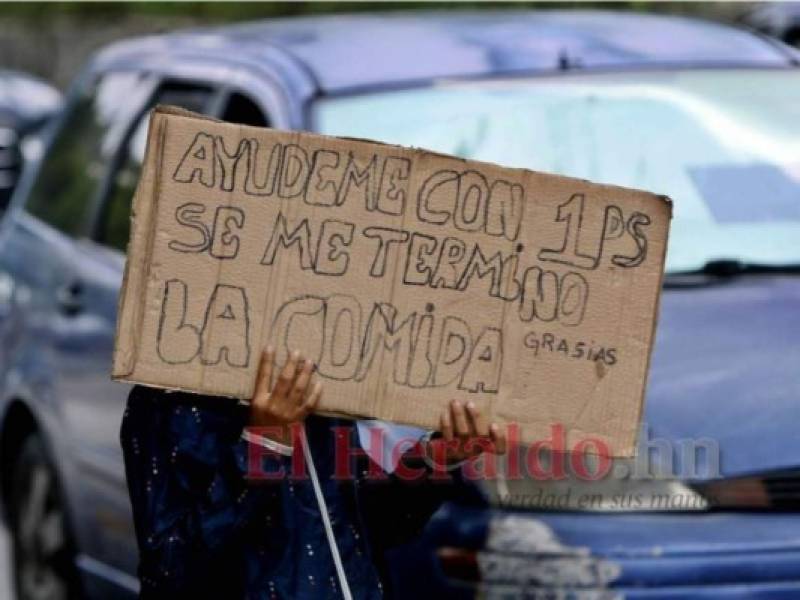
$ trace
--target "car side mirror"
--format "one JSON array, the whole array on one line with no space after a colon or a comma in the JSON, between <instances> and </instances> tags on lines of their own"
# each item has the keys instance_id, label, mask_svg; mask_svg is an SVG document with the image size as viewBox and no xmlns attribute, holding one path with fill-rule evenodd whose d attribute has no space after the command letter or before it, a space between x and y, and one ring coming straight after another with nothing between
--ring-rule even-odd
<instances>
[{"instance_id":1,"label":"car side mirror","mask_svg":"<svg viewBox=\"0 0 800 600\"><path fill-rule=\"evenodd\" d=\"M0 126L0 215L5 213L18 180L22 167L22 162L23 158L20 146L20 140L18 132L14 128Z\"/></svg>"}]
</instances>

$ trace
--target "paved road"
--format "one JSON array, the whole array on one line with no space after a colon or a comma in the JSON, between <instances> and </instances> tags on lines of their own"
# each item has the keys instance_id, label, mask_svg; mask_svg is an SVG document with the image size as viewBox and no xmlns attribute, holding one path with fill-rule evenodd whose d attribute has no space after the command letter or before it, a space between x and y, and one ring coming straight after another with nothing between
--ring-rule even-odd
<instances>
[{"instance_id":1,"label":"paved road","mask_svg":"<svg viewBox=\"0 0 800 600\"><path fill-rule=\"evenodd\" d=\"M0 527L0 600L13 600L11 588L10 553L8 536L4 527Z\"/></svg>"}]
</instances>

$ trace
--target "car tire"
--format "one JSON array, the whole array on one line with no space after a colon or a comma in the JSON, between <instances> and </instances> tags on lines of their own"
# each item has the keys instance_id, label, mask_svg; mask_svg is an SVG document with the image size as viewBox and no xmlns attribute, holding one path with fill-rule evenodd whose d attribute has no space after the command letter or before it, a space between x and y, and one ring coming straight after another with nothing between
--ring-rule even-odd
<instances>
[{"instance_id":1,"label":"car tire","mask_svg":"<svg viewBox=\"0 0 800 600\"><path fill-rule=\"evenodd\" d=\"M74 544L70 535L63 498L55 470L39 437L33 433L23 441L13 469L10 497L10 522L13 545L13 561L14 583L17 600L71 600L79 597L77 574L74 561Z\"/></svg>"}]
</instances>

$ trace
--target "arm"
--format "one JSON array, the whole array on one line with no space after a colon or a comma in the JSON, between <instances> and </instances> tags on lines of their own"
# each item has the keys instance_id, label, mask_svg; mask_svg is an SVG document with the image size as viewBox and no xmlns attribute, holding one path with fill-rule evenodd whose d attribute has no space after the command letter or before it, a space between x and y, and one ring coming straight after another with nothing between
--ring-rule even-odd
<instances>
[{"instance_id":1,"label":"arm","mask_svg":"<svg viewBox=\"0 0 800 600\"><path fill-rule=\"evenodd\" d=\"M121 432L121 439L141 561L140 576L144 596L184 594L202 585L204 572L221 572L221 567L238 553L246 536L262 530L267 517L274 512L273 523L280 522L280 501L274 484L255 485L247 479L249 446L242 436L248 424L257 427L251 431L258 443L259 426L286 428L292 423L276 420L275 411L302 421L304 409L291 415L286 403L304 399L313 366L298 368L299 357L294 354L282 371L275 388L269 392L273 353L264 354L250 411L233 400L167 392L136 386L131 393ZM289 469L289 458L276 451L267 458L268 466ZM313 407L321 391L317 387L305 403Z\"/></svg>"},{"instance_id":2,"label":"arm","mask_svg":"<svg viewBox=\"0 0 800 600\"><path fill-rule=\"evenodd\" d=\"M247 444L239 437L248 417L232 400L166 392L137 386L131 393L122 427L121 438L141 560L140 571L143 592L157 590L162 593L192 590L216 558L239 542L244 527L266 509L275 510L277 505L268 507L272 492L266 487L249 486L244 476L247 458Z\"/></svg>"},{"instance_id":3,"label":"arm","mask_svg":"<svg viewBox=\"0 0 800 600\"><path fill-rule=\"evenodd\" d=\"M360 487L359 494L360 507L373 550L373 558L382 578L387 581L391 580L389 565L391 550L414 541L421 533L435 512L446 502L456 502L461 505L486 506L486 498L480 489L464 475L459 467L466 461L485 451L495 454L506 454L507 442L504 430L496 423L489 424L472 402L463 403L453 400L442 412L440 419L440 431L427 433L408 449L400 460L419 469L422 455L427 476L420 479L404 479L398 475L396 465L379 452L368 452L370 458L391 473L388 481L368 482ZM397 436L408 442L414 442L409 428L401 428L406 435ZM367 436L359 423L359 436L365 449ZM434 471L444 472L446 477L440 480L434 479Z\"/></svg>"},{"instance_id":4,"label":"arm","mask_svg":"<svg viewBox=\"0 0 800 600\"><path fill-rule=\"evenodd\" d=\"M387 548L407 542L417 536L435 511L446 501L454 501L462 504L485 505L485 498L479 488L461 473L460 465L484 452L495 454L506 454L507 442L503 429L495 423L489 424L472 401L465 404L454 400L444 409L440 418L440 432L429 432L419 438L419 430L377 422L377 426L396 431L383 436L390 450L381 457L368 450L370 459L379 463L390 474L389 481L380 481L367 487L363 496L364 508L368 514L374 542L381 550L379 557ZM413 470L408 473L420 473L424 465L426 474L423 478L413 476L404 479L403 468L393 464L389 458L392 446L401 440L408 449L400 459ZM364 448L366 436L359 422L359 435ZM420 441L413 445L413 432Z\"/></svg>"}]
</instances>

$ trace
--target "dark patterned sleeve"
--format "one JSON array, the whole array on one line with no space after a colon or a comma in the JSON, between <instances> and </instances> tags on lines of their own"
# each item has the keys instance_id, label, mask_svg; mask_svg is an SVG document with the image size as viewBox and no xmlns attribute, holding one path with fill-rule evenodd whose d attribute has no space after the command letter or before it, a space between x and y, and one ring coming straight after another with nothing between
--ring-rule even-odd
<instances>
[{"instance_id":1,"label":"dark patterned sleeve","mask_svg":"<svg viewBox=\"0 0 800 600\"><path fill-rule=\"evenodd\" d=\"M140 577L143 597L182 597L198 586L203 574L210 569L218 573L220 564L241 544L244 535L259 530L254 524L264 522L265 516L280 509L273 485L254 485L247 480L248 458L248 443L240 438L247 414L234 400L173 393L137 386L131 392L121 430L121 439L140 555ZM270 459L279 469L287 459L275 456Z\"/></svg>"}]
</instances>

